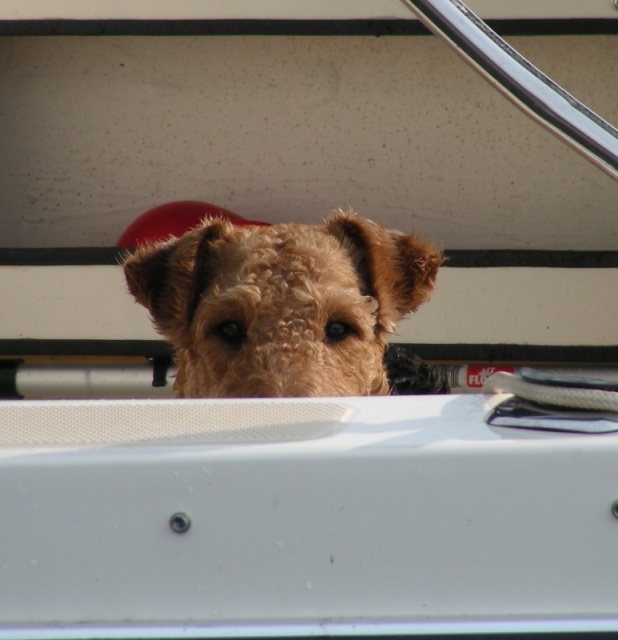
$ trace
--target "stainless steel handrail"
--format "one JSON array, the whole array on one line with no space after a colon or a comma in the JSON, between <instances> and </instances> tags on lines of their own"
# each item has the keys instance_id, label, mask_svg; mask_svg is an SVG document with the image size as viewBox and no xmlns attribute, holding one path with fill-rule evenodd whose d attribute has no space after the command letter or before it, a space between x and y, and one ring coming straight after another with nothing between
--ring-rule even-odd
<instances>
[{"instance_id":1,"label":"stainless steel handrail","mask_svg":"<svg viewBox=\"0 0 618 640\"><path fill-rule=\"evenodd\" d=\"M461 0L402 0L430 30L448 43L467 62L510 100L527 114L572 147L614 179L618 181L618 130L576 99L533 65L500 37L477 16Z\"/></svg>"}]
</instances>

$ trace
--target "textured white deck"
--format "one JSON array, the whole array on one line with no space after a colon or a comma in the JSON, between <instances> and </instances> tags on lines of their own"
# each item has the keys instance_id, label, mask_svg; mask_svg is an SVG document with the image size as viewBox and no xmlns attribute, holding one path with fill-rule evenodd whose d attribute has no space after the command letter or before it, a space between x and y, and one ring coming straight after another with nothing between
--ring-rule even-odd
<instances>
[{"instance_id":1,"label":"textured white deck","mask_svg":"<svg viewBox=\"0 0 618 640\"><path fill-rule=\"evenodd\" d=\"M302 442L215 445L143 444L89 447L4 448L0 452L0 501L3 507L0 559L0 637L67 637L80 634L80 625L97 629L96 637L136 635L205 636L315 635L349 633L410 633L416 631L618 629L615 607L618 596L618 559L615 550L618 522L611 514L611 504L618 496L618 437L553 434L487 427L482 419L485 408L483 396L332 400L357 411L349 425L334 435ZM223 401L166 401L175 407L177 428L198 409L206 419ZM193 522L187 534L174 534L167 524L171 514L184 511ZM316 401L282 400L281 409L304 411ZM17 403L1 403L0 425L12 409ZM240 402L249 417L261 401ZM141 412L155 414L165 401L156 401ZM130 409L125 420L127 434L132 433ZM110 403L93 403L92 415ZM69 402L64 427L73 419Z\"/></svg>"}]
</instances>

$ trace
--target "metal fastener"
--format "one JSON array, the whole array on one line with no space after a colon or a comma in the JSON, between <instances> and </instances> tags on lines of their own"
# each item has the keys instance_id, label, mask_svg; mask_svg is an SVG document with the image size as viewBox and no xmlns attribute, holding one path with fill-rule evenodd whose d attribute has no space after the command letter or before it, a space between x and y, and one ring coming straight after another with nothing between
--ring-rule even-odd
<instances>
[{"instance_id":1,"label":"metal fastener","mask_svg":"<svg viewBox=\"0 0 618 640\"><path fill-rule=\"evenodd\" d=\"M191 520L186 514L181 512L178 512L173 514L170 518L169 523L172 530L176 533L186 533L189 529L191 525Z\"/></svg>"},{"instance_id":2,"label":"metal fastener","mask_svg":"<svg viewBox=\"0 0 618 640\"><path fill-rule=\"evenodd\" d=\"M618 519L618 500L616 500L612 503L611 507L611 511L613 516Z\"/></svg>"}]
</instances>

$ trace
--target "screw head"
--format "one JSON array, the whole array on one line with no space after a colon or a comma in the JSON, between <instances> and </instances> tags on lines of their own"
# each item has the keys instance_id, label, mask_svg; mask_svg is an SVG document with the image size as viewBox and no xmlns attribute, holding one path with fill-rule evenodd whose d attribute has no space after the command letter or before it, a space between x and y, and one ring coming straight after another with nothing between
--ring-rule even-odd
<instances>
[{"instance_id":1,"label":"screw head","mask_svg":"<svg viewBox=\"0 0 618 640\"><path fill-rule=\"evenodd\" d=\"M189 529L191 525L191 520L186 514L181 512L178 512L173 514L170 518L169 523L170 527L174 532L179 534L186 533Z\"/></svg>"},{"instance_id":2,"label":"screw head","mask_svg":"<svg viewBox=\"0 0 618 640\"><path fill-rule=\"evenodd\" d=\"M611 512L614 517L618 519L618 500L616 500L612 503L611 508Z\"/></svg>"}]
</instances>

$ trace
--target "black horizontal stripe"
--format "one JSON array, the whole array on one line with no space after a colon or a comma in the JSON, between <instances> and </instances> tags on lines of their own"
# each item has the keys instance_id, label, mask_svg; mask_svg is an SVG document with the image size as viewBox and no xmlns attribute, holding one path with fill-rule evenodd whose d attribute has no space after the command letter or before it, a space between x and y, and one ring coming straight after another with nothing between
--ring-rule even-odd
<instances>
[{"instance_id":1,"label":"black horizontal stripe","mask_svg":"<svg viewBox=\"0 0 618 640\"><path fill-rule=\"evenodd\" d=\"M429 31L416 19L407 19L289 20L242 19L238 20L221 19L179 20L119 20L115 19L103 20L37 19L33 20L0 20L0 35L21 36L61 35L94 36L109 36L126 35L133 36L242 35L355 36L395 36L428 35ZM618 19L586 19L509 19L487 20L487 24L500 35L508 36L519 35L594 35L618 33Z\"/></svg>"},{"instance_id":2,"label":"black horizontal stripe","mask_svg":"<svg viewBox=\"0 0 618 640\"><path fill-rule=\"evenodd\" d=\"M480 267L534 267L557 268L618 268L618 251L555 251L533 250L445 250L446 259L445 266L455 268ZM77 247L75 248L0 248L0 266L49 266L112 265L119 264L126 253L125 249L102 247Z\"/></svg>"},{"instance_id":3,"label":"black horizontal stripe","mask_svg":"<svg viewBox=\"0 0 618 640\"><path fill-rule=\"evenodd\" d=\"M118 264L127 251L123 249L103 247L77 247L75 248L0 248L0 266L58 266L111 265Z\"/></svg>"},{"instance_id":4,"label":"black horizontal stripe","mask_svg":"<svg viewBox=\"0 0 618 640\"><path fill-rule=\"evenodd\" d=\"M533 267L556 268L613 268L618 267L618 251L562 251L528 250L447 250L445 266L458 268L477 267Z\"/></svg>"},{"instance_id":5,"label":"black horizontal stripe","mask_svg":"<svg viewBox=\"0 0 618 640\"><path fill-rule=\"evenodd\" d=\"M114 357L141 356L148 358L167 358L173 355L173 349L169 344L161 340L94 340L22 339L0 339L0 356L15 357L40 356L108 356Z\"/></svg>"},{"instance_id":6,"label":"black horizontal stripe","mask_svg":"<svg viewBox=\"0 0 618 640\"><path fill-rule=\"evenodd\" d=\"M587 364L611 364L618 363L618 344L614 345L595 346L585 345L541 345L519 344L408 344L400 346L428 361L475 363L504 363Z\"/></svg>"},{"instance_id":7,"label":"black horizontal stripe","mask_svg":"<svg viewBox=\"0 0 618 640\"><path fill-rule=\"evenodd\" d=\"M574 345L484 344L406 344L399 343L395 345L428 361L475 363L498 363L502 362L529 363L576 363L605 364L618 363L618 344L604 346ZM36 339L0 339L0 356L8 357L49 356L142 356L148 358L167 358L174 354L171 346L161 340L58 340Z\"/></svg>"}]
</instances>

